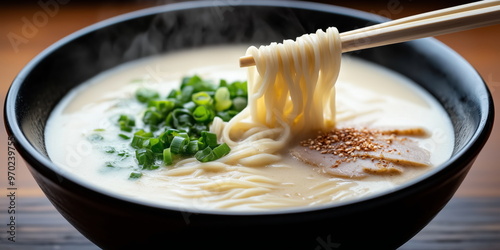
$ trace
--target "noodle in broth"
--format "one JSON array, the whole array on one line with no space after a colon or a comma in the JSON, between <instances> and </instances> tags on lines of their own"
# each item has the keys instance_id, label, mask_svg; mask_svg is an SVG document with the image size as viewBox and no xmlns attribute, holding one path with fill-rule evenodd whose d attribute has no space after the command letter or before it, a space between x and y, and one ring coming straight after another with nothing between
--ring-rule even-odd
<instances>
[{"instance_id":1,"label":"noodle in broth","mask_svg":"<svg viewBox=\"0 0 500 250\"><path fill-rule=\"evenodd\" d=\"M68 172L95 185L119 194L168 205L205 210L223 209L240 210L265 210L314 205L349 200L386 190L420 175L429 169L412 169L399 176L375 176L359 180L329 176L318 169L296 160L286 150L300 139L318 130L327 130L339 125L384 126L394 124L398 126L418 125L432 131L445 131L445 140L437 141L439 134L418 141L424 147L433 147L435 153L431 158L433 165L438 165L449 157L453 140L451 124L437 102L406 79L379 67L356 59L344 59L341 71L341 50L337 29L330 29L298 38L296 42L286 41L282 44L248 48L247 53L255 58L257 66L248 69L249 93L248 107L228 122L216 118L209 129L232 148L227 156L213 162L201 163L193 159L180 160L174 166L146 172L141 179L134 181L126 180L126 171L102 172L102 162L106 156L95 147L77 164L68 163L68 152L60 149L74 149L90 129L96 128L98 123L125 109L141 112L132 105L123 107L117 104L120 100L127 99L138 86L110 87L111 92L100 93L104 86L115 83L118 76L122 79L136 77L146 65L171 64L172 72L187 74L194 72L218 80L219 74L245 76L233 64L224 62L217 69L203 67L203 60L188 67L180 61L204 58L213 61L213 54L231 61L241 55L241 47L229 48L209 48L170 54L158 59L141 62L106 73L68 96L57 107L49 120L46 133L47 149L53 161ZM158 89L172 88L173 78L157 85ZM377 81L377 89L365 85L367 80ZM405 120L402 111L412 109L412 116ZM364 71L364 76L357 75L355 80L350 80L357 71ZM127 159L123 165L137 164L132 160ZM117 133L116 128L109 128L106 133ZM380 88L390 89L384 93ZM84 124L76 121L87 120Z\"/></svg>"}]
</instances>

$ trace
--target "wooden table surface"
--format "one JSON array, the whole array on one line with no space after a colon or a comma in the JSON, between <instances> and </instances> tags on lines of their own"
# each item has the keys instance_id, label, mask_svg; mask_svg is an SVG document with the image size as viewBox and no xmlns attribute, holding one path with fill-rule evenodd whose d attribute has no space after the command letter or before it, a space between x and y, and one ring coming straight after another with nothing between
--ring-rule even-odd
<instances>
[{"instance_id":1,"label":"wooden table surface","mask_svg":"<svg viewBox=\"0 0 500 250\"><path fill-rule=\"evenodd\" d=\"M5 95L11 82L26 63L48 46L72 32L104 19L124 13L164 3L170 3L175 1L153 1L141 0L126 2L84 2L73 0L49 0L45 1L22 1L14 5L11 0L0 2L0 100L3 104ZM500 155L497 151L500 147L500 124L496 123L490 138L478 157L474 166L453 199L433 221L415 237L400 249L500 249L500 170ZM0 249L94 249L98 248L81 235L67 222L61 216L44 196L23 164L22 159L16 158L17 165L16 172L17 199L16 208L16 242L9 242L6 226L9 222L7 211L9 206L7 183L7 139L5 131L0 129ZM500 103L500 25L496 25L437 37L468 60L482 76L491 90L495 103ZM456 4L448 1L441 3L437 1L411 0L386 0L382 1L335 1L335 4L363 10L395 19ZM36 26L30 30L25 27L27 22L36 22ZM240 1L213 0L220 3L236 4ZM37 3L58 3L48 9ZM3 127L3 108L1 122Z\"/></svg>"}]
</instances>

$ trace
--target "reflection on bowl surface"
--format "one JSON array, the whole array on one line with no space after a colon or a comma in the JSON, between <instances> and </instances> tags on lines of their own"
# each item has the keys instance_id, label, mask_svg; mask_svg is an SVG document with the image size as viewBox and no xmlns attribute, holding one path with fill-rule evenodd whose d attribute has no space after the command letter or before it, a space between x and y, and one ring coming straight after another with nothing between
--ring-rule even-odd
<instances>
[{"instance_id":1,"label":"reflection on bowl surface","mask_svg":"<svg viewBox=\"0 0 500 250\"><path fill-rule=\"evenodd\" d=\"M49 158L45 132L49 116L54 108L69 92L95 76L119 65L159 54L209 46L228 45L268 44L334 26L341 32L383 21L377 16L343 8L313 3L259 1L229 7L208 2L182 3L153 8L125 15L91 26L60 41L45 51L26 66L13 83L6 99L5 112L6 127L15 140L16 146L26 161L32 174L44 192L61 214L85 236L102 248L118 248L166 246L189 248L214 247L225 249L273 249L372 248L395 248L403 244L427 224L450 199L460 184L488 137L493 124L493 104L485 84L473 68L453 51L433 39L427 39L355 52L347 55L355 61L361 59L401 74L426 91L440 103L449 117L453 131L454 142L451 157L442 160L440 165L417 178L392 189L361 198L332 204L276 210L253 211L247 210L211 210L194 207L163 204L127 197L86 182L63 170Z\"/></svg>"}]
</instances>

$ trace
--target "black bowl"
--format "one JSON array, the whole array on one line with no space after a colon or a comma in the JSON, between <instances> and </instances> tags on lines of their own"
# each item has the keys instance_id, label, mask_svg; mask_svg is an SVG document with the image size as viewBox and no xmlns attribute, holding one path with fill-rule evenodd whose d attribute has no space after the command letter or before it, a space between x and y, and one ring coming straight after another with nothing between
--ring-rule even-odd
<instances>
[{"instance_id":1,"label":"black bowl","mask_svg":"<svg viewBox=\"0 0 500 250\"><path fill-rule=\"evenodd\" d=\"M6 99L5 108L5 121L8 132L14 139L16 148L26 161L32 174L46 195L63 216L83 234L102 248L135 248L160 247L164 248L247 249L329 249L338 248L379 249L396 248L408 240L426 225L446 204L459 186L489 136L493 122L493 105L490 93L479 75L466 61L446 46L433 39L427 39L355 52L350 55L371 61L407 76L437 98L451 117L456 139L452 158L425 175L393 190L354 201L311 208L297 208L284 211L254 212L204 212L194 209L181 210L146 202L139 202L104 191L62 173L50 160L45 149L44 130L50 112L66 93L88 79L105 70L136 59L180 49L219 44L267 44L336 25L341 32L383 21L379 16L334 6L301 2L265 1L220 5L213 1L167 5L136 12L102 22L75 33L51 46L27 65L13 82Z\"/></svg>"}]
</instances>

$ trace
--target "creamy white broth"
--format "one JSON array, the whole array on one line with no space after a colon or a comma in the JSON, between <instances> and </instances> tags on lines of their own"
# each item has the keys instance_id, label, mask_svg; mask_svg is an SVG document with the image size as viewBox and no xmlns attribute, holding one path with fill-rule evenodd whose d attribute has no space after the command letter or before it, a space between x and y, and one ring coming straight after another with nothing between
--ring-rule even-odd
<instances>
[{"instance_id":1,"label":"creamy white broth","mask_svg":"<svg viewBox=\"0 0 500 250\"><path fill-rule=\"evenodd\" d=\"M112 145L118 150L129 150L132 154L134 149L116 135L121 132L112 119L123 113L136 115L139 127L142 106L133 100L135 90L140 87L155 88L164 96L173 88L177 88L182 77L196 74L216 82L222 78L230 81L246 79L246 70L238 67L237 60L245 51L247 47L241 46L229 47L225 46L178 52L126 64L99 75L68 94L54 110L48 121L46 129L46 146L50 158L64 171L91 184L121 195L168 205L205 210L223 209L238 210L264 210L338 202L357 198L384 191L419 176L432 168L408 168L401 175L385 176L372 176L362 179L332 177L283 153L282 161L266 166L244 166L214 167L191 161L182 166L162 167L157 170L145 171L143 176L137 180L128 179L130 172L137 164L132 156L121 161L121 169L105 167L106 161L115 161L116 157L104 152L104 145ZM430 162L435 167L447 160L451 154L454 140L452 126L445 111L432 97L406 78L381 67L355 58L345 57L342 61L341 71L336 86L337 127L405 128L424 127L432 136L417 140L420 146L432 152ZM95 129L106 129L102 133L106 144L92 143L87 138ZM243 188L248 183L262 185ZM183 169L195 169L189 173ZM238 184L232 187L231 180Z\"/></svg>"}]
</instances>

